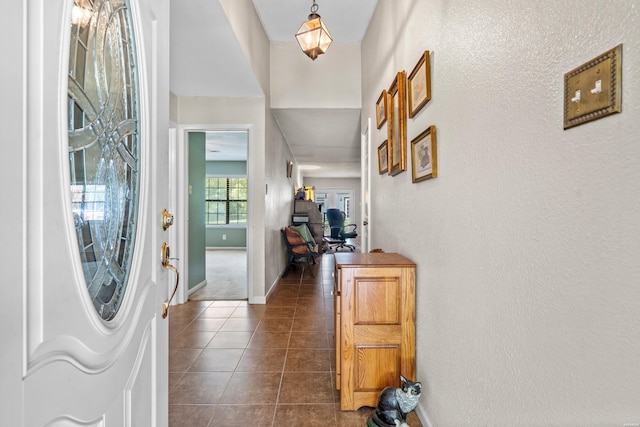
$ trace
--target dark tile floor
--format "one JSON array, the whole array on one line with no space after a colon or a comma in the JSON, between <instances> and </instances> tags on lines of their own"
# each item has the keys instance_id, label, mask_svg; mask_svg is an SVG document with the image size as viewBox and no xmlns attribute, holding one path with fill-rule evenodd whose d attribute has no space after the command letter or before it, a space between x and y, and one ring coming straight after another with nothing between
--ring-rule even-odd
<instances>
[{"instance_id":1,"label":"dark tile floor","mask_svg":"<svg viewBox=\"0 0 640 427\"><path fill-rule=\"evenodd\" d=\"M363 427L372 408L363 408L358 411L340 411L339 406L339 392L335 390L335 365L333 335L333 302L331 293L333 288L333 255L325 254L319 258L314 270L315 278L310 277L308 268L302 276L300 270L292 270L280 280L266 305L250 305L245 301L193 301L171 308L170 321L169 388L169 427L285 426L344 426ZM407 420L412 427L422 426L413 412Z\"/></svg>"}]
</instances>

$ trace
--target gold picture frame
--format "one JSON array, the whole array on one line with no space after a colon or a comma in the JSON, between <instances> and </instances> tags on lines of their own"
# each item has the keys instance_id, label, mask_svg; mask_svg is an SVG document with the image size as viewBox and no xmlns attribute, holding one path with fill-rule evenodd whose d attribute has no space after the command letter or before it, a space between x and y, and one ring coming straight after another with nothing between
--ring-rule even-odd
<instances>
[{"instance_id":1,"label":"gold picture frame","mask_svg":"<svg viewBox=\"0 0 640 427\"><path fill-rule=\"evenodd\" d=\"M385 140L378 148L378 156L379 174L383 174L388 172L388 140Z\"/></svg>"},{"instance_id":2,"label":"gold picture frame","mask_svg":"<svg viewBox=\"0 0 640 427\"><path fill-rule=\"evenodd\" d=\"M412 182L415 183L437 177L437 161L436 138L436 127L432 125L411 141Z\"/></svg>"},{"instance_id":3,"label":"gold picture frame","mask_svg":"<svg viewBox=\"0 0 640 427\"><path fill-rule=\"evenodd\" d=\"M387 111L388 115L388 130L389 174L393 176L405 170L406 170L406 123L407 119L406 106L406 73L404 70L397 73L388 91L388 101L389 103Z\"/></svg>"},{"instance_id":4,"label":"gold picture frame","mask_svg":"<svg viewBox=\"0 0 640 427\"><path fill-rule=\"evenodd\" d=\"M430 51L424 51L416 65L409 75L408 80L408 113L410 118L413 118L427 103L431 98L430 62Z\"/></svg>"},{"instance_id":5,"label":"gold picture frame","mask_svg":"<svg viewBox=\"0 0 640 427\"><path fill-rule=\"evenodd\" d=\"M377 128L380 129L387 119L387 91L383 90L381 94L376 103L376 118Z\"/></svg>"}]
</instances>

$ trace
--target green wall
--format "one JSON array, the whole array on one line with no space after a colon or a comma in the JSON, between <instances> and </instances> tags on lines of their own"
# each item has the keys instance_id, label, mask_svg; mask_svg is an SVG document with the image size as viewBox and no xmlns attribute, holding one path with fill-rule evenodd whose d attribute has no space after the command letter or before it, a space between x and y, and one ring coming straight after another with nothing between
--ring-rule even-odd
<instances>
[{"instance_id":1,"label":"green wall","mask_svg":"<svg viewBox=\"0 0 640 427\"><path fill-rule=\"evenodd\" d=\"M189 243L188 288L190 289L203 282L206 277L206 260L205 255L206 237L206 231L204 215L205 211L205 182L204 178L206 171L205 148L205 133L201 132L189 132L189 228L188 232L189 238Z\"/></svg>"},{"instance_id":2,"label":"green wall","mask_svg":"<svg viewBox=\"0 0 640 427\"><path fill-rule=\"evenodd\" d=\"M238 227L234 226L230 227L213 227L209 226L206 230L206 246L220 248L226 247L233 248L245 248L247 240L246 231L246 227ZM226 239L222 238L226 235Z\"/></svg>"},{"instance_id":3,"label":"green wall","mask_svg":"<svg viewBox=\"0 0 640 427\"><path fill-rule=\"evenodd\" d=\"M242 177L247 175L247 161L206 161L206 176L219 176Z\"/></svg>"}]
</instances>

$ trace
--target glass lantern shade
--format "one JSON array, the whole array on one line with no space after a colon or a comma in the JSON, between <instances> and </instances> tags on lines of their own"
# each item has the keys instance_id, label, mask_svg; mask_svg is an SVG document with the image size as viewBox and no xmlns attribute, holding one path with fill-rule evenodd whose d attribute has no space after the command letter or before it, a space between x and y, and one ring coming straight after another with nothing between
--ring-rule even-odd
<instances>
[{"instance_id":1,"label":"glass lantern shade","mask_svg":"<svg viewBox=\"0 0 640 427\"><path fill-rule=\"evenodd\" d=\"M296 38L301 48L307 56L314 60L318 57L318 55L324 54L332 42L332 38L326 26L321 20L319 15L313 13L308 16L309 20L302 25L296 34Z\"/></svg>"}]
</instances>

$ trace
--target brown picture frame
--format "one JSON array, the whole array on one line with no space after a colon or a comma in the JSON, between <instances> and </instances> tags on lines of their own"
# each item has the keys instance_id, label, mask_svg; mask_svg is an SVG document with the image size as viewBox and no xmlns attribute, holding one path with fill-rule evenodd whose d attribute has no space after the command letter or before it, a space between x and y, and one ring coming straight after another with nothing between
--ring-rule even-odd
<instances>
[{"instance_id":1,"label":"brown picture frame","mask_svg":"<svg viewBox=\"0 0 640 427\"><path fill-rule=\"evenodd\" d=\"M388 130L389 174L393 177L406 169L406 156L407 152L406 141L406 124L407 120L406 105L406 73L404 70L397 73L388 91L388 107L387 111L388 115L387 124Z\"/></svg>"},{"instance_id":2,"label":"brown picture frame","mask_svg":"<svg viewBox=\"0 0 640 427\"><path fill-rule=\"evenodd\" d=\"M430 62L430 51L424 51L414 68L409 75L408 80L408 113L410 118L413 118L428 102L431 98Z\"/></svg>"},{"instance_id":3,"label":"brown picture frame","mask_svg":"<svg viewBox=\"0 0 640 427\"><path fill-rule=\"evenodd\" d=\"M415 183L437 177L437 161L436 138L436 127L433 124L411 141L412 182Z\"/></svg>"},{"instance_id":4,"label":"brown picture frame","mask_svg":"<svg viewBox=\"0 0 640 427\"><path fill-rule=\"evenodd\" d=\"M381 94L376 103L376 118L377 128L380 129L384 124L387 120L387 107L388 109L387 100L387 91L383 90Z\"/></svg>"},{"instance_id":5,"label":"brown picture frame","mask_svg":"<svg viewBox=\"0 0 640 427\"><path fill-rule=\"evenodd\" d=\"M378 156L379 174L384 174L388 172L388 140L385 140L378 148Z\"/></svg>"}]
</instances>

